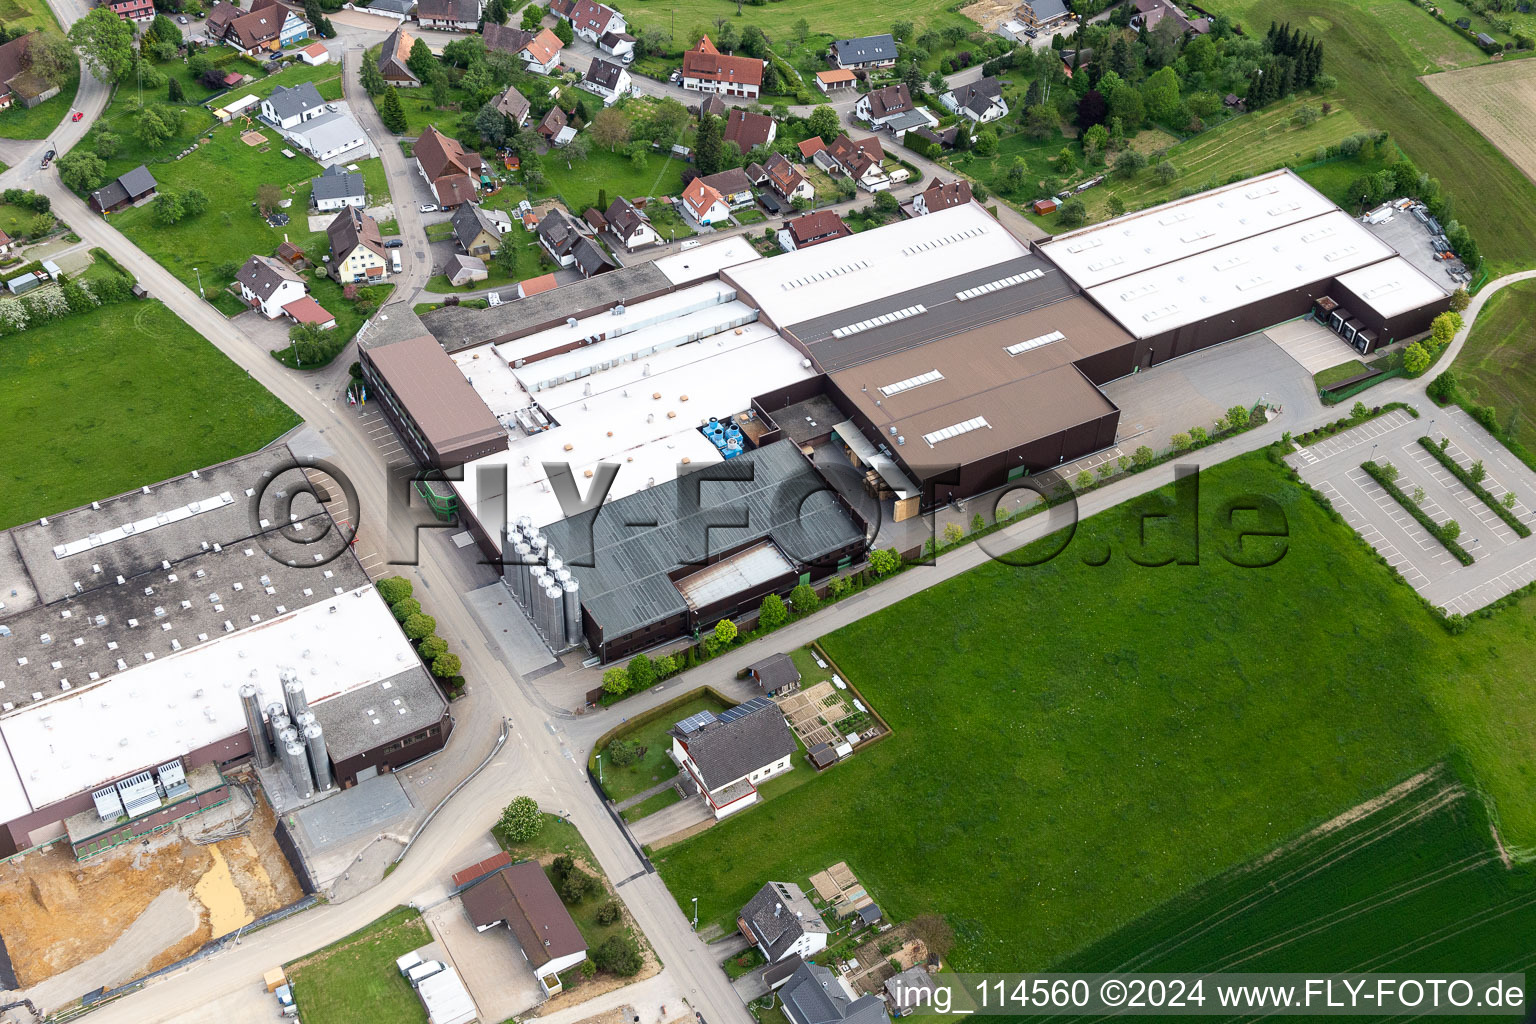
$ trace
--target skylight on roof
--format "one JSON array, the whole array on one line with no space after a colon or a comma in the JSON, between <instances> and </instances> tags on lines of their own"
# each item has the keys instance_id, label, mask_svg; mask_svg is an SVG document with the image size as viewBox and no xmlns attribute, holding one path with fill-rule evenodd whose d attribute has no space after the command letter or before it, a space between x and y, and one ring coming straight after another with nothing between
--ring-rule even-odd
<instances>
[{"instance_id":1,"label":"skylight on roof","mask_svg":"<svg viewBox=\"0 0 1536 1024\"><path fill-rule=\"evenodd\" d=\"M1210 227L1203 227L1194 229L1180 236L1180 242L1187 244L1212 236L1215 232Z\"/></svg>"},{"instance_id":2,"label":"skylight on roof","mask_svg":"<svg viewBox=\"0 0 1536 1024\"><path fill-rule=\"evenodd\" d=\"M1012 356L1016 356L1026 351L1057 341L1064 340L1065 336L1061 331L1053 331L1047 334L1005 347L1005 351Z\"/></svg>"},{"instance_id":3,"label":"skylight on roof","mask_svg":"<svg viewBox=\"0 0 1536 1024\"><path fill-rule=\"evenodd\" d=\"M1236 286L1239 291L1246 291L1254 289L1270 283L1270 278L1260 274L1256 274L1240 282Z\"/></svg>"},{"instance_id":4,"label":"skylight on roof","mask_svg":"<svg viewBox=\"0 0 1536 1024\"><path fill-rule=\"evenodd\" d=\"M1041 269L1037 268L1023 273L1014 275L955 293L958 300L963 302L976 297L1042 277L1045 272Z\"/></svg>"},{"instance_id":5,"label":"skylight on roof","mask_svg":"<svg viewBox=\"0 0 1536 1024\"><path fill-rule=\"evenodd\" d=\"M844 338L873 328L880 327L917 315L927 312L925 306L919 304L833 330L832 336L836 338Z\"/></svg>"},{"instance_id":6,"label":"skylight on roof","mask_svg":"<svg viewBox=\"0 0 1536 1024\"><path fill-rule=\"evenodd\" d=\"M1159 218L1158 223L1162 226L1169 226L1189 220L1194 216L1193 212L1187 209L1182 209L1171 213Z\"/></svg>"},{"instance_id":7,"label":"skylight on roof","mask_svg":"<svg viewBox=\"0 0 1536 1024\"><path fill-rule=\"evenodd\" d=\"M978 416L924 435L924 440L932 447L938 442L978 429L991 428L984 416Z\"/></svg>"},{"instance_id":8,"label":"skylight on roof","mask_svg":"<svg viewBox=\"0 0 1536 1024\"><path fill-rule=\"evenodd\" d=\"M1309 244L1331 237L1336 233L1336 229L1330 225L1306 233L1300 236L1301 242Z\"/></svg>"},{"instance_id":9,"label":"skylight on roof","mask_svg":"<svg viewBox=\"0 0 1536 1024\"><path fill-rule=\"evenodd\" d=\"M1279 191L1279 186L1274 184L1256 187L1246 191L1243 196L1250 200L1256 200L1275 193Z\"/></svg>"},{"instance_id":10,"label":"skylight on roof","mask_svg":"<svg viewBox=\"0 0 1536 1024\"><path fill-rule=\"evenodd\" d=\"M1347 245L1331 251L1324 256L1325 261L1332 262L1344 259L1358 252L1358 247L1353 245Z\"/></svg>"},{"instance_id":11,"label":"skylight on roof","mask_svg":"<svg viewBox=\"0 0 1536 1024\"><path fill-rule=\"evenodd\" d=\"M1279 216L1296 210L1300 208L1300 203L1296 201L1279 204L1269 208L1266 212L1271 216Z\"/></svg>"},{"instance_id":12,"label":"skylight on roof","mask_svg":"<svg viewBox=\"0 0 1536 1024\"><path fill-rule=\"evenodd\" d=\"M1368 301L1383 297L1398 291L1403 287L1401 281L1395 279L1362 292L1360 297Z\"/></svg>"},{"instance_id":13,"label":"skylight on roof","mask_svg":"<svg viewBox=\"0 0 1536 1024\"><path fill-rule=\"evenodd\" d=\"M1151 310L1143 314L1143 320L1147 322L1152 322L1172 315L1178 312L1179 307L1175 304L1169 304L1157 309Z\"/></svg>"},{"instance_id":14,"label":"skylight on roof","mask_svg":"<svg viewBox=\"0 0 1536 1024\"><path fill-rule=\"evenodd\" d=\"M1119 297L1122 301L1129 302L1138 300L1155 294L1157 290L1156 286L1151 284L1146 284L1131 288L1121 293Z\"/></svg>"},{"instance_id":15,"label":"skylight on roof","mask_svg":"<svg viewBox=\"0 0 1536 1024\"><path fill-rule=\"evenodd\" d=\"M90 535L85 538L54 546L52 550L56 559L62 559L126 537L221 508L233 502L233 498L227 491L219 494L164 512Z\"/></svg>"},{"instance_id":16,"label":"skylight on roof","mask_svg":"<svg viewBox=\"0 0 1536 1024\"><path fill-rule=\"evenodd\" d=\"M1076 254L1099 246L1103 244L1103 240L1096 235L1090 235L1080 240L1067 245L1065 248L1068 253Z\"/></svg>"},{"instance_id":17,"label":"skylight on roof","mask_svg":"<svg viewBox=\"0 0 1536 1024\"><path fill-rule=\"evenodd\" d=\"M1245 265L1248 261L1247 257L1240 255L1232 255L1213 264L1213 269L1219 272L1224 272Z\"/></svg>"},{"instance_id":18,"label":"skylight on roof","mask_svg":"<svg viewBox=\"0 0 1536 1024\"><path fill-rule=\"evenodd\" d=\"M1124 256L1116 254L1088 264L1086 269L1096 272L1101 271L1124 262Z\"/></svg>"},{"instance_id":19,"label":"skylight on roof","mask_svg":"<svg viewBox=\"0 0 1536 1024\"><path fill-rule=\"evenodd\" d=\"M878 388L885 397L890 397L923 385L945 379L942 373L936 369L889 385Z\"/></svg>"}]
</instances>

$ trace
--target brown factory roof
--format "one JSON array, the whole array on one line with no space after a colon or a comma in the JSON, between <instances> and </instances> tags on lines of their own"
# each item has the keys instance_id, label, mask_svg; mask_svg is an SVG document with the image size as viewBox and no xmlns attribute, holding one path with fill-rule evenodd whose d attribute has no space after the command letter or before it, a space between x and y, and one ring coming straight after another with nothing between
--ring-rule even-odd
<instances>
[{"instance_id":1,"label":"brown factory roof","mask_svg":"<svg viewBox=\"0 0 1536 1024\"><path fill-rule=\"evenodd\" d=\"M475 884L463 894L462 903L472 923L478 928L504 921L513 933L530 963L537 968L551 961L586 949L585 941L540 865L533 861L524 861L504 868Z\"/></svg>"},{"instance_id":2,"label":"brown factory roof","mask_svg":"<svg viewBox=\"0 0 1536 1024\"><path fill-rule=\"evenodd\" d=\"M368 358L396 396L399 404L410 411L427 442L439 452L449 452L479 441L506 436L506 432L449 356L432 336L422 336L368 351Z\"/></svg>"},{"instance_id":3,"label":"brown factory roof","mask_svg":"<svg viewBox=\"0 0 1536 1024\"><path fill-rule=\"evenodd\" d=\"M833 382L889 442L903 438L894 448L908 465L969 463L1096 418L1115 408L1074 364L1080 360L1133 343L1133 339L1085 298L1075 296L937 341L907 349L830 374ZM947 434L930 442L924 435ZM1014 354L1009 346L1024 346ZM1050 341L1055 331L1064 336Z\"/></svg>"}]
</instances>

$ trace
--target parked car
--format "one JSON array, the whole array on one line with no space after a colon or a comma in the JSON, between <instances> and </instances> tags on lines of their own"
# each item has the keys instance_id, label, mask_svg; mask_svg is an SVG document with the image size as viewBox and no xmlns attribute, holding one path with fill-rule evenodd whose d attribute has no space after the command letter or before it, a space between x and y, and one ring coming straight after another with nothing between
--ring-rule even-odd
<instances>
[{"instance_id":1,"label":"parked car","mask_svg":"<svg viewBox=\"0 0 1536 1024\"><path fill-rule=\"evenodd\" d=\"M418 212L425 213L437 212L439 208L437 205L431 204L421 204Z\"/></svg>"},{"instance_id":2,"label":"parked car","mask_svg":"<svg viewBox=\"0 0 1536 1024\"><path fill-rule=\"evenodd\" d=\"M179 16L177 20L179 24L185 25L188 24L188 19L184 16Z\"/></svg>"},{"instance_id":3,"label":"parked car","mask_svg":"<svg viewBox=\"0 0 1536 1024\"><path fill-rule=\"evenodd\" d=\"M56 150L50 148L44 155L41 162L41 168L47 168L56 155Z\"/></svg>"},{"instance_id":4,"label":"parked car","mask_svg":"<svg viewBox=\"0 0 1536 1024\"><path fill-rule=\"evenodd\" d=\"M385 247L390 249L401 248L403 245L403 239L396 238L385 241Z\"/></svg>"},{"instance_id":5,"label":"parked car","mask_svg":"<svg viewBox=\"0 0 1536 1024\"><path fill-rule=\"evenodd\" d=\"M681 70L674 70L669 77L669 82L675 84L681 80Z\"/></svg>"}]
</instances>

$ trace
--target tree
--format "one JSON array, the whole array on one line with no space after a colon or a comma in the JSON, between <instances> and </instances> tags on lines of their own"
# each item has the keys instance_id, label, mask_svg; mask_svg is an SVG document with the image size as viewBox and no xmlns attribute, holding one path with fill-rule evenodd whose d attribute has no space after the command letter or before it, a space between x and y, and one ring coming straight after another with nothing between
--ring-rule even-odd
<instances>
[{"instance_id":1,"label":"tree","mask_svg":"<svg viewBox=\"0 0 1536 1024\"><path fill-rule=\"evenodd\" d=\"M598 924L604 925L613 924L619 920L621 911L619 903L615 900L610 900L597 909L593 917Z\"/></svg>"},{"instance_id":2,"label":"tree","mask_svg":"<svg viewBox=\"0 0 1536 1024\"><path fill-rule=\"evenodd\" d=\"M994 156L997 151L999 142L998 135L994 128L988 127L978 133L975 140L974 149L977 156L984 157Z\"/></svg>"},{"instance_id":3,"label":"tree","mask_svg":"<svg viewBox=\"0 0 1536 1024\"><path fill-rule=\"evenodd\" d=\"M632 658L628 666L628 671L632 688L638 691L649 687L656 682L657 674L655 665L647 655L641 653Z\"/></svg>"},{"instance_id":4,"label":"tree","mask_svg":"<svg viewBox=\"0 0 1536 1024\"><path fill-rule=\"evenodd\" d=\"M1443 347L1451 341L1463 325L1463 319L1459 313L1448 311L1437 315L1431 322L1431 339L1437 347Z\"/></svg>"},{"instance_id":5,"label":"tree","mask_svg":"<svg viewBox=\"0 0 1536 1024\"><path fill-rule=\"evenodd\" d=\"M1086 208L1082 200L1074 198L1062 203L1057 212L1062 224L1068 227L1075 227L1085 223L1087 217Z\"/></svg>"},{"instance_id":6,"label":"tree","mask_svg":"<svg viewBox=\"0 0 1536 1024\"><path fill-rule=\"evenodd\" d=\"M448 107L450 97L450 81L446 70L441 67L434 67L428 78L429 87L431 91L433 107L441 109Z\"/></svg>"},{"instance_id":7,"label":"tree","mask_svg":"<svg viewBox=\"0 0 1536 1024\"><path fill-rule=\"evenodd\" d=\"M585 162L589 154L589 145L587 137L583 135L576 135L564 148L563 152L569 168L576 162Z\"/></svg>"},{"instance_id":8,"label":"tree","mask_svg":"<svg viewBox=\"0 0 1536 1024\"><path fill-rule=\"evenodd\" d=\"M721 619L715 625L713 634L716 641L723 646L734 642L738 635L738 630L735 624L729 619Z\"/></svg>"},{"instance_id":9,"label":"tree","mask_svg":"<svg viewBox=\"0 0 1536 1024\"><path fill-rule=\"evenodd\" d=\"M386 88L383 94L383 100L379 108L379 114L384 125L392 134L401 135L408 129L408 120L401 104L397 90L393 88Z\"/></svg>"},{"instance_id":10,"label":"tree","mask_svg":"<svg viewBox=\"0 0 1536 1024\"><path fill-rule=\"evenodd\" d=\"M1112 217L1118 217L1122 215L1126 212L1126 206L1124 201L1118 194L1111 194L1108 199L1106 204L1108 211Z\"/></svg>"},{"instance_id":11,"label":"tree","mask_svg":"<svg viewBox=\"0 0 1536 1024\"><path fill-rule=\"evenodd\" d=\"M1147 164L1147 157L1139 151L1128 149L1123 151L1116 157L1113 167L1116 176L1127 180L1135 178Z\"/></svg>"},{"instance_id":12,"label":"tree","mask_svg":"<svg viewBox=\"0 0 1536 1024\"><path fill-rule=\"evenodd\" d=\"M559 38L564 45L571 45L574 38L574 33L569 23L563 20L558 20L553 29L554 34Z\"/></svg>"},{"instance_id":13,"label":"tree","mask_svg":"<svg viewBox=\"0 0 1536 1024\"><path fill-rule=\"evenodd\" d=\"M402 629L406 636L413 641L423 639L435 632L436 622L434 617L419 613L406 618L402 624ZM297 325L301 326L315 326L313 325Z\"/></svg>"},{"instance_id":14,"label":"tree","mask_svg":"<svg viewBox=\"0 0 1536 1024\"><path fill-rule=\"evenodd\" d=\"M526 31L537 31L546 12L544 8L537 4L531 4L524 8L522 17L521 28Z\"/></svg>"},{"instance_id":15,"label":"tree","mask_svg":"<svg viewBox=\"0 0 1536 1024\"><path fill-rule=\"evenodd\" d=\"M627 934L613 934L591 953L592 962L601 970L622 977L629 977L638 973L643 965L643 960L635 940Z\"/></svg>"},{"instance_id":16,"label":"tree","mask_svg":"<svg viewBox=\"0 0 1536 1024\"><path fill-rule=\"evenodd\" d=\"M1085 131L1094 125L1102 123L1108 115L1109 108L1104 95L1095 89L1089 89L1078 102L1076 111L1078 128Z\"/></svg>"},{"instance_id":17,"label":"tree","mask_svg":"<svg viewBox=\"0 0 1536 1024\"><path fill-rule=\"evenodd\" d=\"M281 203L282 193L278 186L270 184L263 184L258 187L255 198L257 207L262 216L270 215Z\"/></svg>"},{"instance_id":18,"label":"tree","mask_svg":"<svg viewBox=\"0 0 1536 1024\"><path fill-rule=\"evenodd\" d=\"M1464 311L1470 303L1470 297L1464 286L1459 286L1452 294L1449 305L1450 310L1459 314Z\"/></svg>"},{"instance_id":19,"label":"tree","mask_svg":"<svg viewBox=\"0 0 1536 1024\"><path fill-rule=\"evenodd\" d=\"M1015 194L1023 190L1028 183L1028 167L1022 157L1015 157L1004 174L1002 184L1002 190L1010 194Z\"/></svg>"},{"instance_id":20,"label":"tree","mask_svg":"<svg viewBox=\"0 0 1536 1024\"><path fill-rule=\"evenodd\" d=\"M808 22L805 18L800 18L792 25L792 30L797 40L803 43L808 37L810 33L810 26Z\"/></svg>"},{"instance_id":21,"label":"tree","mask_svg":"<svg viewBox=\"0 0 1536 1024\"><path fill-rule=\"evenodd\" d=\"M505 807L495 828L511 843L525 843L535 838L543 830L544 818L535 800L528 796L519 796Z\"/></svg>"},{"instance_id":22,"label":"tree","mask_svg":"<svg viewBox=\"0 0 1536 1024\"><path fill-rule=\"evenodd\" d=\"M605 671L602 678L604 692L614 696L621 696L629 690L630 682L627 669L622 666L613 666Z\"/></svg>"},{"instance_id":23,"label":"tree","mask_svg":"<svg viewBox=\"0 0 1536 1024\"><path fill-rule=\"evenodd\" d=\"M175 77L168 77L168 101L174 103L181 102L184 98L183 88L179 79Z\"/></svg>"},{"instance_id":24,"label":"tree","mask_svg":"<svg viewBox=\"0 0 1536 1024\"><path fill-rule=\"evenodd\" d=\"M1468 470L1468 474L1473 482L1480 483L1486 478L1487 472L1482 460L1476 460Z\"/></svg>"},{"instance_id":25,"label":"tree","mask_svg":"<svg viewBox=\"0 0 1536 1024\"><path fill-rule=\"evenodd\" d=\"M375 61L366 58L361 64L359 76L360 84L369 96L378 96L388 87L380 69Z\"/></svg>"},{"instance_id":26,"label":"tree","mask_svg":"<svg viewBox=\"0 0 1536 1024\"><path fill-rule=\"evenodd\" d=\"M869 555L870 566L877 575L882 577L887 576L899 569L901 564L901 558L894 548L872 550Z\"/></svg>"},{"instance_id":27,"label":"tree","mask_svg":"<svg viewBox=\"0 0 1536 1024\"><path fill-rule=\"evenodd\" d=\"M812 134L820 137L823 142L830 145L841 132L841 126L836 111L831 106L822 105L815 108L807 120L806 126L808 131Z\"/></svg>"},{"instance_id":28,"label":"tree","mask_svg":"<svg viewBox=\"0 0 1536 1024\"><path fill-rule=\"evenodd\" d=\"M919 939L927 950L930 963L936 963L948 957L954 942L953 931L944 917L938 914L930 913L917 916L911 920L908 926L909 934Z\"/></svg>"},{"instance_id":29,"label":"tree","mask_svg":"<svg viewBox=\"0 0 1536 1024\"><path fill-rule=\"evenodd\" d=\"M630 134L630 119L624 112L616 107L607 107L595 115L590 130L593 138L596 142L612 151L629 140Z\"/></svg>"},{"instance_id":30,"label":"tree","mask_svg":"<svg viewBox=\"0 0 1536 1024\"><path fill-rule=\"evenodd\" d=\"M1082 134L1081 143L1086 161L1091 161L1104 151L1108 144L1108 130L1102 123L1093 125Z\"/></svg>"},{"instance_id":31,"label":"tree","mask_svg":"<svg viewBox=\"0 0 1536 1024\"><path fill-rule=\"evenodd\" d=\"M561 883L560 895L563 902L572 905L580 903L584 898L598 890L600 886L592 876L573 866L566 871Z\"/></svg>"},{"instance_id":32,"label":"tree","mask_svg":"<svg viewBox=\"0 0 1536 1024\"><path fill-rule=\"evenodd\" d=\"M1173 434L1170 438L1170 446L1174 451L1181 452L1188 450L1191 445L1191 439L1189 435L1185 433L1180 432Z\"/></svg>"},{"instance_id":33,"label":"tree","mask_svg":"<svg viewBox=\"0 0 1536 1024\"><path fill-rule=\"evenodd\" d=\"M387 605L391 606L412 596L413 592L413 585L410 580L400 576L393 576L378 581L375 585L377 592Z\"/></svg>"},{"instance_id":34,"label":"tree","mask_svg":"<svg viewBox=\"0 0 1536 1024\"><path fill-rule=\"evenodd\" d=\"M153 206L156 222L164 226L171 226L179 222L186 213L181 199L177 193L167 190L159 192L154 201Z\"/></svg>"},{"instance_id":35,"label":"tree","mask_svg":"<svg viewBox=\"0 0 1536 1024\"><path fill-rule=\"evenodd\" d=\"M759 628L766 631L779 628L788 621L788 614L783 601L778 595L770 594L764 598L760 606L758 621Z\"/></svg>"},{"instance_id":36,"label":"tree","mask_svg":"<svg viewBox=\"0 0 1536 1024\"><path fill-rule=\"evenodd\" d=\"M430 77L432 72L438 65L437 59L433 55L424 39L416 38L407 58L407 66L413 75L422 81L427 81Z\"/></svg>"},{"instance_id":37,"label":"tree","mask_svg":"<svg viewBox=\"0 0 1536 1024\"><path fill-rule=\"evenodd\" d=\"M510 120L491 103L485 103L478 110L473 121L475 129L486 142L498 148L505 144L512 126Z\"/></svg>"},{"instance_id":38,"label":"tree","mask_svg":"<svg viewBox=\"0 0 1536 1024\"><path fill-rule=\"evenodd\" d=\"M448 651L447 642L435 634L422 639L417 646L417 652L422 659L429 663Z\"/></svg>"},{"instance_id":39,"label":"tree","mask_svg":"<svg viewBox=\"0 0 1536 1024\"><path fill-rule=\"evenodd\" d=\"M911 38L914 31L914 26L912 22L904 20L893 23L890 28L891 34L894 40L899 43L907 43Z\"/></svg>"},{"instance_id":40,"label":"tree","mask_svg":"<svg viewBox=\"0 0 1536 1024\"><path fill-rule=\"evenodd\" d=\"M207 210L210 204L210 199L204 191L195 187L190 187L181 194L181 199L185 215L189 217L199 216Z\"/></svg>"},{"instance_id":41,"label":"tree","mask_svg":"<svg viewBox=\"0 0 1536 1024\"><path fill-rule=\"evenodd\" d=\"M803 615L810 614L818 609L820 605L820 600L813 587L807 583L801 583L794 588L789 596L797 615Z\"/></svg>"},{"instance_id":42,"label":"tree","mask_svg":"<svg viewBox=\"0 0 1536 1024\"><path fill-rule=\"evenodd\" d=\"M1443 403L1450 401L1454 395L1459 383L1459 379L1452 369L1448 369L1438 374L1426 389L1429 396L1438 402Z\"/></svg>"},{"instance_id":43,"label":"tree","mask_svg":"<svg viewBox=\"0 0 1536 1024\"><path fill-rule=\"evenodd\" d=\"M900 203L894 192L887 190L883 190L875 194L874 204L879 211L889 214L898 212Z\"/></svg>"},{"instance_id":44,"label":"tree","mask_svg":"<svg viewBox=\"0 0 1536 1024\"><path fill-rule=\"evenodd\" d=\"M155 150L159 149L169 141L175 128L159 107L146 107L139 115L136 128L136 137L146 149Z\"/></svg>"},{"instance_id":45,"label":"tree","mask_svg":"<svg viewBox=\"0 0 1536 1024\"><path fill-rule=\"evenodd\" d=\"M431 661L431 674L435 677L441 679L449 679L460 674L462 668L460 656L450 652L440 655Z\"/></svg>"},{"instance_id":46,"label":"tree","mask_svg":"<svg viewBox=\"0 0 1536 1024\"><path fill-rule=\"evenodd\" d=\"M95 77L107 83L119 83L126 79L133 67L134 57L134 35L132 27L108 7L96 7L75 22L68 32L68 40L78 51Z\"/></svg>"},{"instance_id":47,"label":"tree","mask_svg":"<svg viewBox=\"0 0 1536 1024\"><path fill-rule=\"evenodd\" d=\"M1414 342L1403 352L1403 366L1407 373L1415 376L1427 369L1431 362L1431 358L1429 353L1420 342Z\"/></svg>"},{"instance_id":48,"label":"tree","mask_svg":"<svg viewBox=\"0 0 1536 1024\"><path fill-rule=\"evenodd\" d=\"M314 324L297 324L289 329L290 350L300 365L312 365L322 362L327 358L328 350L327 334ZM414 599L409 599L395 606L394 610L397 621L404 622L412 615L419 613L419 606Z\"/></svg>"},{"instance_id":49,"label":"tree","mask_svg":"<svg viewBox=\"0 0 1536 1024\"><path fill-rule=\"evenodd\" d=\"M1156 164L1153 168L1153 175L1158 184L1165 187L1173 182L1178 176L1178 169L1165 160Z\"/></svg>"},{"instance_id":50,"label":"tree","mask_svg":"<svg viewBox=\"0 0 1536 1024\"><path fill-rule=\"evenodd\" d=\"M102 158L95 153L80 148L58 158L57 165L61 179L65 186L78 193L85 193L99 188L106 181L106 165Z\"/></svg>"},{"instance_id":51,"label":"tree","mask_svg":"<svg viewBox=\"0 0 1536 1024\"><path fill-rule=\"evenodd\" d=\"M1027 135L1037 140L1049 138L1057 129L1058 117L1053 108L1043 104L1036 104L1026 108L1024 115L1024 130Z\"/></svg>"},{"instance_id":52,"label":"tree","mask_svg":"<svg viewBox=\"0 0 1536 1024\"><path fill-rule=\"evenodd\" d=\"M1440 530L1441 534L1445 539L1453 541L1457 539L1461 533L1461 528L1459 524L1456 520L1452 519L1447 521L1441 525Z\"/></svg>"},{"instance_id":53,"label":"tree","mask_svg":"<svg viewBox=\"0 0 1536 1024\"><path fill-rule=\"evenodd\" d=\"M33 34L27 46L24 58L27 69L34 75L54 86L62 86L77 63L77 58L68 41L59 33L52 31L41 31Z\"/></svg>"},{"instance_id":54,"label":"tree","mask_svg":"<svg viewBox=\"0 0 1536 1024\"><path fill-rule=\"evenodd\" d=\"M917 60L909 60L902 67L899 75L901 82L907 86L909 93L919 93L924 80L924 75Z\"/></svg>"},{"instance_id":55,"label":"tree","mask_svg":"<svg viewBox=\"0 0 1536 1024\"><path fill-rule=\"evenodd\" d=\"M1240 405L1229 408L1226 417L1232 431L1236 432L1246 429L1249 423L1250 415L1248 408Z\"/></svg>"},{"instance_id":56,"label":"tree","mask_svg":"<svg viewBox=\"0 0 1536 1024\"><path fill-rule=\"evenodd\" d=\"M1169 122L1175 120L1181 107L1178 76L1172 67L1163 67L1152 75L1142 86L1142 96L1148 114L1155 120Z\"/></svg>"},{"instance_id":57,"label":"tree","mask_svg":"<svg viewBox=\"0 0 1536 1024\"><path fill-rule=\"evenodd\" d=\"M755 25L748 25L742 31L738 47L739 51L746 56L765 60L769 51L768 41L762 30Z\"/></svg>"},{"instance_id":58,"label":"tree","mask_svg":"<svg viewBox=\"0 0 1536 1024\"><path fill-rule=\"evenodd\" d=\"M722 129L719 118L707 114L701 117L697 134L694 155L694 162L700 176L709 176L720 170L722 139Z\"/></svg>"},{"instance_id":59,"label":"tree","mask_svg":"<svg viewBox=\"0 0 1536 1024\"><path fill-rule=\"evenodd\" d=\"M626 767L635 763L640 760L643 754L643 749L638 742L621 738L612 741L608 746L605 752L610 764L615 767Z\"/></svg>"}]
</instances>

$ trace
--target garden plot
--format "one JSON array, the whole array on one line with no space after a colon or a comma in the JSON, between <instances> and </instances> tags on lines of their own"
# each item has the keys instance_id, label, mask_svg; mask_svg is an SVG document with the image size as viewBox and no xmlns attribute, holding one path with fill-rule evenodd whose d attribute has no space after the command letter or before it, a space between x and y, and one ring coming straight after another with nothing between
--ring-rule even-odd
<instances>
[{"instance_id":1,"label":"garden plot","mask_svg":"<svg viewBox=\"0 0 1536 1024\"><path fill-rule=\"evenodd\" d=\"M857 736L857 742L865 742L883 731L859 698L837 677L827 680L780 699L779 704L793 731L808 750L824 742L834 747L850 741L849 737Z\"/></svg>"}]
</instances>

